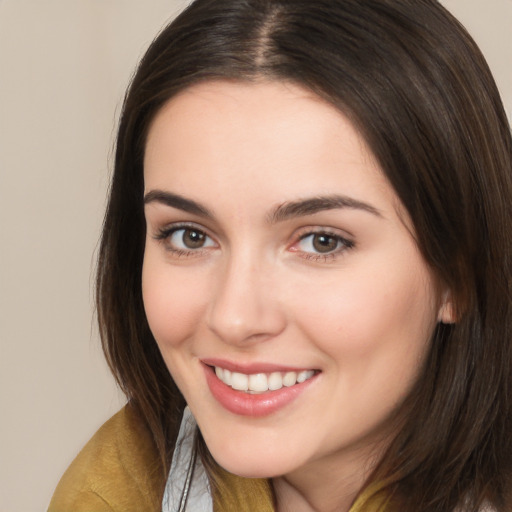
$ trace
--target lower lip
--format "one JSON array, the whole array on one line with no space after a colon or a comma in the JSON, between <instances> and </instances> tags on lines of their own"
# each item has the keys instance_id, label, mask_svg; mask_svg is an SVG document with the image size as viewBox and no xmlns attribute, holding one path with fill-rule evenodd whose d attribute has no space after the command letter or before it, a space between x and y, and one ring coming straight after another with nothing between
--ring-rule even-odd
<instances>
[{"instance_id":1,"label":"lower lip","mask_svg":"<svg viewBox=\"0 0 512 512\"><path fill-rule=\"evenodd\" d=\"M224 408L233 413L238 415L256 417L261 417L269 415L283 408L292 402L306 390L312 383L316 379L316 375L302 383L299 383L289 387L284 387L278 390L265 392L258 394L251 394L236 390L225 384L216 376L212 367L203 364L207 383L213 396Z\"/></svg>"}]
</instances>

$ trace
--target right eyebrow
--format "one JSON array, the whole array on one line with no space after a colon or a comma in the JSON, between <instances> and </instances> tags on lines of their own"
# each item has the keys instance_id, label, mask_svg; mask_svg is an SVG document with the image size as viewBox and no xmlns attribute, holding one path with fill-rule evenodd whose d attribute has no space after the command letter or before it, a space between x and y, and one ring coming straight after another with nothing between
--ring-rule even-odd
<instances>
[{"instance_id":1,"label":"right eyebrow","mask_svg":"<svg viewBox=\"0 0 512 512\"><path fill-rule=\"evenodd\" d=\"M212 219L213 217L212 213L205 207L195 201L176 194L160 190L152 190L144 195L144 204L158 203L170 207L174 208L196 215Z\"/></svg>"}]
</instances>

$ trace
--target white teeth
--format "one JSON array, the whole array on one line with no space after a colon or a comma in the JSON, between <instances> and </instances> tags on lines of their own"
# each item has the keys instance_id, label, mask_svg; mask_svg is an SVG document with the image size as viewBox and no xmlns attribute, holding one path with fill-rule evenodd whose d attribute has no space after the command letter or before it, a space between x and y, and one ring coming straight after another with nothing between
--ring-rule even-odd
<instances>
[{"instance_id":1,"label":"white teeth","mask_svg":"<svg viewBox=\"0 0 512 512\"><path fill-rule=\"evenodd\" d=\"M222 381L228 385L232 386L232 374L229 370L218 367L215 367L215 372L217 377Z\"/></svg>"},{"instance_id":2,"label":"white teeth","mask_svg":"<svg viewBox=\"0 0 512 512\"><path fill-rule=\"evenodd\" d=\"M283 380L282 376L280 372L274 372L269 375L268 382L268 389L271 390L277 390L282 388L283 386Z\"/></svg>"},{"instance_id":3,"label":"white teeth","mask_svg":"<svg viewBox=\"0 0 512 512\"><path fill-rule=\"evenodd\" d=\"M295 372L287 372L284 377L283 380L283 385L287 387L290 387L297 383L297 373Z\"/></svg>"},{"instance_id":4,"label":"white teeth","mask_svg":"<svg viewBox=\"0 0 512 512\"><path fill-rule=\"evenodd\" d=\"M312 370L305 370L301 372L300 372L297 377L297 382L300 383L301 383L307 380L313 376L314 375L314 371Z\"/></svg>"},{"instance_id":5,"label":"white teeth","mask_svg":"<svg viewBox=\"0 0 512 512\"><path fill-rule=\"evenodd\" d=\"M231 377L231 387L236 390L245 391L249 390L248 389L249 381L248 375L243 374L235 372L232 372Z\"/></svg>"},{"instance_id":6,"label":"white teeth","mask_svg":"<svg viewBox=\"0 0 512 512\"><path fill-rule=\"evenodd\" d=\"M245 391L251 393L262 393L269 390L272 391L281 389L283 386L290 387L298 383L304 382L314 376L315 372L312 370L304 370L298 373L293 371L284 373L278 372L273 372L269 374L261 373L248 375L236 372L232 372L226 369L215 367L215 372L218 378L227 385L231 386L234 390Z\"/></svg>"},{"instance_id":7,"label":"white teeth","mask_svg":"<svg viewBox=\"0 0 512 512\"><path fill-rule=\"evenodd\" d=\"M266 375L262 373L249 376L249 390L259 392L263 392L268 390L268 384Z\"/></svg>"}]
</instances>

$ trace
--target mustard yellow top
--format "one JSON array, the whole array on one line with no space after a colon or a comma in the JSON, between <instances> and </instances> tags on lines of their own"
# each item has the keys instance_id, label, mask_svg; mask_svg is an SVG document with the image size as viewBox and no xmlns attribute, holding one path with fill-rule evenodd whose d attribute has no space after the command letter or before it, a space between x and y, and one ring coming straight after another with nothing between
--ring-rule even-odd
<instances>
[{"instance_id":1,"label":"mustard yellow top","mask_svg":"<svg viewBox=\"0 0 512 512\"><path fill-rule=\"evenodd\" d=\"M59 482L47 512L160 512L165 481L155 446L148 430L130 407L126 406L102 426L77 456ZM263 479L246 479L224 472L221 476L224 493L214 495L214 512L275 512L271 487L268 481ZM377 508L363 508L364 494L354 505L350 512L373 512Z\"/></svg>"},{"instance_id":2,"label":"mustard yellow top","mask_svg":"<svg viewBox=\"0 0 512 512\"><path fill-rule=\"evenodd\" d=\"M130 406L125 406L101 427L81 451L64 474L57 487L49 507L49 512L127 512L160 511L164 477L155 446L147 429Z\"/></svg>"}]
</instances>

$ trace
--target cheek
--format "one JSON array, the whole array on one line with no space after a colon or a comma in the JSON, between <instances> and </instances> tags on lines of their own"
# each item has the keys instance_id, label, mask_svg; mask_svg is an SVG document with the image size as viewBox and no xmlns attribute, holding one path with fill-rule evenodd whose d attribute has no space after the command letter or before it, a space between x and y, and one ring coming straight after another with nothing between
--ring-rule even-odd
<instances>
[{"instance_id":1,"label":"cheek","mask_svg":"<svg viewBox=\"0 0 512 512\"><path fill-rule=\"evenodd\" d=\"M198 324L199 319L204 309L205 290L202 289L201 280L185 272L174 272L171 266L157 260L149 254L145 256L142 275L142 288L144 307L150 328L161 350L165 352L166 347L176 347L191 336Z\"/></svg>"},{"instance_id":2,"label":"cheek","mask_svg":"<svg viewBox=\"0 0 512 512\"><path fill-rule=\"evenodd\" d=\"M316 345L339 364L351 367L377 365L400 368L405 361L416 364L422 359L436 321L435 295L429 278L422 269L412 269L408 271L394 272L392 267L372 269L371 265L364 265L364 272L349 273L339 280L339 286L332 283L322 283L302 294L296 294L296 318L302 329Z\"/></svg>"},{"instance_id":3,"label":"cheek","mask_svg":"<svg viewBox=\"0 0 512 512\"><path fill-rule=\"evenodd\" d=\"M362 432L370 432L377 428L404 400L417 378L427 353L436 318L433 300L434 295L428 281L392 273L389 268L387 274L381 274L366 272L354 280L344 279L343 286L320 287L297 296L297 321L308 338L325 357L326 378L337 406L332 408L331 398L325 403L325 410L329 410L332 425L342 425L348 415L350 422L347 426L348 435L358 436ZM336 441L339 429L335 427L332 432L332 440Z\"/></svg>"}]
</instances>

